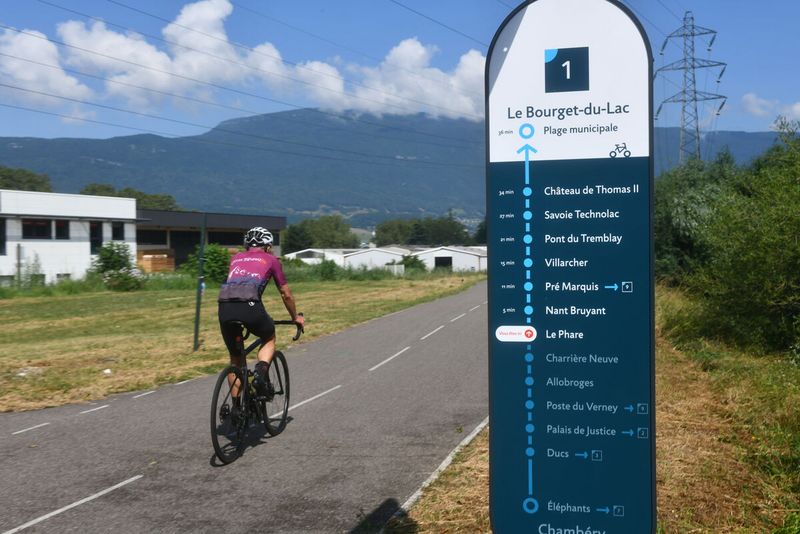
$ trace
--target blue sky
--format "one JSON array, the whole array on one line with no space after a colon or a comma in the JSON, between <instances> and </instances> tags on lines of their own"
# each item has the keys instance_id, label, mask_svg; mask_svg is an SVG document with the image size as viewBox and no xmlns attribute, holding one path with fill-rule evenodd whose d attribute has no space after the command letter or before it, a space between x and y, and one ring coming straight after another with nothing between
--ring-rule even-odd
<instances>
[{"instance_id":1,"label":"blue sky","mask_svg":"<svg viewBox=\"0 0 800 534\"><path fill-rule=\"evenodd\" d=\"M199 0L5 0L0 17L0 103L28 109L0 108L0 136L75 137L106 137L139 133L135 128L170 135L192 135L229 118L309 106L402 114L424 111L430 115L479 119L483 113L483 62L493 34L514 4L513 0L396 0L347 0ZM729 63L721 84L715 84L715 73L698 72L697 89L726 94L729 99L722 115L714 119L715 104L700 108L701 122L708 129L766 131L779 113L800 120L800 83L796 55L800 41L795 25L800 18L800 1L774 0L758 4L741 0L624 0L641 19L656 52L656 68L681 57L680 41L667 46L664 57L657 54L666 35L678 27L685 10L692 10L697 24L720 32L710 54L699 40L697 56ZM656 103L680 90L680 73L655 82ZM657 126L679 125L681 109L675 104L664 108Z\"/></svg>"}]
</instances>

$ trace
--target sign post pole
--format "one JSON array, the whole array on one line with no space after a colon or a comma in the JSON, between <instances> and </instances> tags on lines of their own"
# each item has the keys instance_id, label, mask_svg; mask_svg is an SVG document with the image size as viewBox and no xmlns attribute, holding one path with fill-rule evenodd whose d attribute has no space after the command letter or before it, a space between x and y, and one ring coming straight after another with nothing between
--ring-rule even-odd
<instances>
[{"instance_id":1,"label":"sign post pole","mask_svg":"<svg viewBox=\"0 0 800 534\"><path fill-rule=\"evenodd\" d=\"M530 0L511 13L496 34L486 60L487 234L489 249L490 507L493 530L500 534L521 532L544 533L626 534L655 532L654 299L652 218L653 192L652 129L652 54L644 30L629 10L616 0Z\"/></svg>"}]
</instances>

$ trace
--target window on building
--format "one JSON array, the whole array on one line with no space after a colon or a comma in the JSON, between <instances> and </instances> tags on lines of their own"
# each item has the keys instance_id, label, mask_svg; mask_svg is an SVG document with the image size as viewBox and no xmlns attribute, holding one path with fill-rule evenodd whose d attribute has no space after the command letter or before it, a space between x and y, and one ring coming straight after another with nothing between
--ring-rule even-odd
<instances>
[{"instance_id":1,"label":"window on building","mask_svg":"<svg viewBox=\"0 0 800 534\"><path fill-rule=\"evenodd\" d=\"M57 273L56 276L56 280L59 281L66 280L70 280L71 278L71 273Z\"/></svg>"},{"instance_id":2,"label":"window on building","mask_svg":"<svg viewBox=\"0 0 800 534\"><path fill-rule=\"evenodd\" d=\"M16 276L12 275L0 275L0 287L12 287L16 282Z\"/></svg>"},{"instance_id":3,"label":"window on building","mask_svg":"<svg viewBox=\"0 0 800 534\"><path fill-rule=\"evenodd\" d=\"M51 239L52 233L52 221L48 219L22 219L22 235L23 239Z\"/></svg>"},{"instance_id":4,"label":"window on building","mask_svg":"<svg viewBox=\"0 0 800 534\"><path fill-rule=\"evenodd\" d=\"M6 221L4 218L0 218L0 255L7 255L6 248L6 243L7 239L6 234Z\"/></svg>"},{"instance_id":5,"label":"window on building","mask_svg":"<svg viewBox=\"0 0 800 534\"><path fill-rule=\"evenodd\" d=\"M211 243L227 246L241 246L243 243L243 232L215 231L209 231L208 236L208 241Z\"/></svg>"},{"instance_id":6,"label":"window on building","mask_svg":"<svg viewBox=\"0 0 800 534\"><path fill-rule=\"evenodd\" d=\"M167 231L165 230L137 229L137 244L142 245L167 245Z\"/></svg>"},{"instance_id":7,"label":"window on building","mask_svg":"<svg viewBox=\"0 0 800 534\"><path fill-rule=\"evenodd\" d=\"M124 223L116 221L112 223L112 240L119 241L124 241L125 235Z\"/></svg>"},{"instance_id":8,"label":"window on building","mask_svg":"<svg viewBox=\"0 0 800 534\"><path fill-rule=\"evenodd\" d=\"M102 246L103 242L103 223L99 221L90 221L90 254L96 254Z\"/></svg>"},{"instance_id":9,"label":"window on building","mask_svg":"<svg viewBox=\"0 0 800 534\"><path fill-rule=\"evenodd\" d=\"M55 239L66 240L70 239L70 222L67 220L55 220Z\"/></svg>"}]
</instances>

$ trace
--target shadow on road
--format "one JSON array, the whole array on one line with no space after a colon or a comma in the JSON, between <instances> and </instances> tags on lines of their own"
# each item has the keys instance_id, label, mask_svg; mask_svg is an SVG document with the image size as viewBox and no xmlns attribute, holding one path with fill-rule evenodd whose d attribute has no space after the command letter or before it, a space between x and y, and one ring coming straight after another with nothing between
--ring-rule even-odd
<instances>
[{"instance_id":1,"label":"shadow on road","mask_svg":"<svg viewBox=\"0 0 800 534\"><path fill-rule=\"evenodd\" d=\"M385 532L397 534L414 534L419 532L418 525L401 510L400 505L396 499L386 499L383 503L367 515L363 517L359 523L347 534L368 534L381 532L384 526L387 526ZM391 527L386 524L397 512L399 516L391 522Z\"/></svg>"},{"instance_id":2,"label":"shadow on road","mask_svg":"<svg viewBox=\"0 0 800 534\"><path fill-rule=\"evenodd\" d=\"M278 439L280 435L272 437L267 432L263 424L254 424L248 430L245 438L244 445L239 456L242 456L249 450L266 443L271 439ZM224 467L229 464L222 463L215 454L212 454L209 460L209 464L213 467ZM293 416L287 416L287 427L293 420Z\"/></svg>"}]
</instances>

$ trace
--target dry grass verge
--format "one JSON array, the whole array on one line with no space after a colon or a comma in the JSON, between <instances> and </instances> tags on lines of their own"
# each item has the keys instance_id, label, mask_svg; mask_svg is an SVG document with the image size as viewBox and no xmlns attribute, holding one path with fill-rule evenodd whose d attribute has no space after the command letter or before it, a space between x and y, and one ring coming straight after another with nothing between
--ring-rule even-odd
<instances>
[{"instance_id":1,"label":"dry grass verge","mask_svg":"<svg viewBox=\"0 0 800 534\"><path fill-rule=\"evenodd\" d=\"M195 294L189 289L126 293L102 292L60 296L17 298L0 301L0 411L28 410L78 401L99 399L112 393L148 388L218 371L227 360L216 317L216 291L209 291L204 298L201 311L200 350L192 353ZM295 283L292 287L300 308L307 316L307 331L301 341L307 341L416 304L456 293L482 280L482 276L453 276L412 281L399 279L365 282L342 281ZM277 292L270 286L266 294L266 306L277 320L286 315ZM279 347L290 339L289 327L278 330Z\"/></svg>"}]
</instances>

